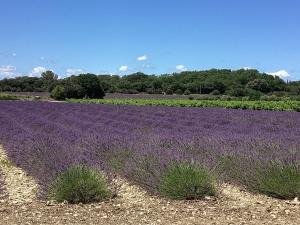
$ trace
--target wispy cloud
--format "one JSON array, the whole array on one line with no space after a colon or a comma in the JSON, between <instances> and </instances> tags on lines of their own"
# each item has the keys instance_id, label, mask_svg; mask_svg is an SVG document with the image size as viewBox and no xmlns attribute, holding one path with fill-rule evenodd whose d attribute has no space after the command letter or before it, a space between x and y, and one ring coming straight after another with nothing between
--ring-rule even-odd
<instances>
[{"instance_id":1,"label":"wispy cloud","mask_svg":"<svg viewBox=\"0 0 300 225\"><path fill-rule=\"evenodd\" d=\"M76 75L80 74L84 72L82 69L72 69L70 68L66 70L66 74L67 76Z\"/></svg>"},{"instance_id":2,"label":"wispy cloud","mask_svg":"<svg viewBox=\"0 0 300 225\"><path fill-rule=\"evenodd\" d=\"M16 67L9 65L5 65L0 67L0 72L12 72L16 71Z\"/></svg>"},{"instance_id":3,"label":"wispy cloud","mask_svg":"<svg viewBox=\"0 0 300 225\"><path fill-rule=\"evenodd\" d=\"M41 73L48 71L47 70L46 68L41 66L36 66L38 67L34 67L30 73L28 75L31 77L38 77L42 74Z\"/></svg>"},{"instance_id":4,"label":"wispy cloud","mask_svg":"<svg viewBox=\"0 0 300 225\"><path fill-rule=\"evenodd\" d=\"M144 56L139 56L137 59L137 61L146 61L148 59L147 55L142 55Z\"/></svg>"},{"instance_id":5,"label":"wispy cloud","mask_svg":"<svg viewBox=\"0 0 300 225\"><path fill-rule=\"evenodd\" d=\"M186 71L187 71L187 67L185 65L179 64L181 65L176 65L176 70L181 72Z\"/></svg>"},{"instance_id":6,"label":"wispy cloud","mask_svg":"<svg viewBox=\"0 0 300 225\"><path fill-rule=\"evenodd\" d=\"M268 74L270 75L277 76L281 78L286 78L290 76L290 74L285 70L280 70L276 72L269 72Z\"/></svg>"},{"instance_id":7,"label":"wispy cloud","mask_svg":"<svg viewBox=\"0 0 300 225\"><path fill-rule=\"evenodd\" d=\"M0 66L0 78L11 78L19 75L16 72L16 67L11 65L2 65L4 66Z\"/></svg>"},{"instance_id":8,"label":"wispy cloud","mask_svg":"<svg viewBox=\"0 0 300 225\"><path fill-rule=\"evenodd\" d=\"M252 70L254 68L247 66L245 67L244 67L241 69L248 70Z\"/></svg>"},{"instance_id":9,"label":"wispy cloud","mask_svg":"<svg viewBox=\"0 0 300 225\"><path fill-rule=\"evenodd\" d=\"M120 72L127 72L129 70L128 66L121 66L119 69Z\"/></svg>"}]
</instances>

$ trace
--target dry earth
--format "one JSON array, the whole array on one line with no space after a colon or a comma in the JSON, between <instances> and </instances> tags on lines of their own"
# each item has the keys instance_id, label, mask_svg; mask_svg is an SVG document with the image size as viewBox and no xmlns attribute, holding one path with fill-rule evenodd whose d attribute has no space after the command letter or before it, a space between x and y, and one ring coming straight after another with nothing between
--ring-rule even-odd
<instances>
[{"instance_id":1,"label":"dry earth","mask_svg":"<svg viewBox=\"0 0 300 225\"><path fill-rule=\"evenodd\" d=\"M35 200L36 200L36 194L38 190L38 186L34 180L23 171L19 168L15 167L8 159L2 147L0 145L0 163L2 174L3 178L4 176L5 188L7 191L8 200L9 200L13 203L22 203L31 202Z\"/></svg>"},{"instance_id":2,"label":"dry earth","mask_svg":"<svg viewBox=\"0 0 300 225\"><path fill-rule=\"evenodd\" d=\"M0 168L2 171L6 189L8 193L4 199L0 200L0 224L107 224L114 224L118 225L127 224L154 224L185 224L195 225L198 224L235 224L239 225L244 224L270 224L275 225L279 224L294 225L300 225L300 206L299 201L286 201L278 200L259 195L250 194L236 187L229 185L223 185L220 189L220 195L216 198L208 198L203 201L171 201L151 196L136 186L128 184L125 180L119 178L115 180L119 187L118 196L110 201L95 204L83 205L56 204L52 202L44 202L36 199L36 194L37 186L35 181L8 161L4 151L0 149L0 155L1 159Z\"/></svg>"}]
</instances>

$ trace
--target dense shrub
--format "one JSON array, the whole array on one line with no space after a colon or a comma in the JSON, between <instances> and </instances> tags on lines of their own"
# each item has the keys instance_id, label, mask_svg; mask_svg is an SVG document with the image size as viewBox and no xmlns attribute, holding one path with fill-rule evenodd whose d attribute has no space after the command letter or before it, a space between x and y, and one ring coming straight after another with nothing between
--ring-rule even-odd
<instances>
[{"instance_id":1,"label":"dense shrub","mask_svg":"<svg viewBox=\"0 0 300 225\"><path fill-rule=\"evenodd\" d=\"M55 99L56 100L64 100L65 98L65 90L64 86L60 85L57 86L53 89L51 93L51 97Z\"/></svg>"},{"instance_id":2,"label":"dense shrub","mask_svg":"<svg viewBox=\"0 0 300 225\"><path fill-rule=\"evenodd\" d=\"M292 199L296 197L300 197L300 171L298 166L292 163L288 164L284 164L280 162L263 162L253 158L249 157L234 155L235 156L228 156L221 158L218 168L219 176L221 178L226 182L233 182L237 184L241 185L245 187L249 190L253 192L257 192L263 194L273 197L283 199Z\"/></svg>"},{"instance_id":3,"label":"dense shrub","mask_svg":"<svg viewBox=\"0 0 300 225\"><path fill-rule=\"evenodd\" d=\"M257 179L255 184L254 189L259 192L265 194L269 196L278 198L283 199L292 199L300 196L300 172L299 168L295 165L284 165L280 163L276 162L256 169L257 171L256 175Z\"/></svg>"},{"instance_id":4,"label":"dense shrub","mask_svg":"<svg viewBox=\"0 0 300 225\"><path fill-rule=\"evenodd\" d=\"M67 79L65 83L66 83L65 86L66 90L70 90L68 92L68 98L103 98L105 95L104 91L96 75L90 74L81 74L78 76L73 76Z\"/></svg>"},{"instance_id":5,"label":"dense shrub","mask_svg":"<svg viewBox=\"0 0 300 225\"><path fill-rule=\"evenodd\" d=\"M104 91L96 75L90 74L82 74L76 77L76 83L82 87L83 91L85 96L89 98L103 98L105 95Z\"/></svg>"},{"instance_id":6,"label":"dense shrub","mask_svg":"<svg viewBox=\"0 0 300 225\"><path fill-rule=\"evenodd\" d=\"M72 76L68 78L65 80L59 82L55 82L56 85L51 92L51 97L52 97L57 100L64 100L65 98L69 99L70 98L78 99L87 98L103 98L105 95L104 91L96 75L90 74L82 74L78 76Z\"/></svg>"},{"instance_id":7,"label":"dense shrub","mask_svg":"<svg viewBox=\"0 0 300 225\"><path fill-rule=\"evenodd\" d=\"M165 93L168 95L172 95L173 93L172 89L167 89Z\"/></svg>"},{"instance_id":8,"label":"dense shrub","mask_svg":"<svg viewBox=\"0 0 300 225\"><path fill-rule=\"evenodd\" d=\"M214 90L209 94L214 95L220 95L220 91L218 90Z\"/></svg>"},{"instance_id":9,"label":"dense shrub","mask_svg":"<svg viewBox=\"0 0 300 225\"><path fill-rule=\"evenodd\" d=\"M78 84L70 82L66 82L65 86L64 84L65 92L65 97L68 98L83 98L85 96L83 88Z\"/></svg>"},{"instance_id":10,"label":"dense shrub","mask_svg":"<svg viewBox=\"0 0 300 225\"><path fill-rule=\"evenodd\" d=\"M182 93L184 92L180 89L177 89L175 92L175 94L180 95L184 94Z\"/></svg>"},{"instance_id":11,"label":"dense shrub","mask_svg":"<svg viewBox=\"0 0 300 225\"><path fill-rule=\"evenodd\" d=\"M163 177L161 182L160 191L163 196L168 197L174 199L182 200L184 199L188 200L201 199L207 196L215 196L216 192L214 181L214 179L210 172L203 168L185 163L181 163L179 164L175 164L170 167L167 171Z\"/></svg>"},{"instance_id":12,"label":"dense shrub","mask_svg":"<svg viewBox=\"0 0 300 225\"><path fill-rule=\"evenodd\" d=\"M187 89L186 89L183 94L186 95L190 95L191 93L191 91Z\"/></svg>"},{"instance_id":13,"label":"dense shrub","mask_svg":"<svg viewBox=\"0 0 300 225\"><path fill-rule=\"evenodd\" d=\"M101 173L94 169L89 168L84 166L72 166L64 172L60 174L50 187L49 198L55 200L59 202L66 201L70 203L88 203L101 201L108 198L110 194L104 177Z\"/></svg>"},{"instance_id":14,"label":"dense shrub","mask_svg":"<svg viewBox=\"0 0 300 225\"><path fill-rule=\"evenodd\" d=\"M227 94L231 96L238 97L242 97L247 95L247 93L245 89L243 88L237 88L229 90Z\"/></svg>"},{"instance_id":15,"label":"dense shrub","mask_svg":"<svg viewBox=\"0 0 300 225\"><path fill-rule=\"evenodd\" d=\"M256 80L249 81L246 86L247 88L255 90L261 92L266 93L270 91L270 85L266 80L262 79L254 79Z\"/></svg>"},{"instance_id":16,"label":"dense shrub","mask_svg":"<svg viewBox=\"0 0 300 225\"><path fill-rule=\"evenodd\" d=\"M254 90L250 89L247 89L247 95L249 98L249 100L259 100L262 94L261 92Z\"/></svg>"}]
</instances>

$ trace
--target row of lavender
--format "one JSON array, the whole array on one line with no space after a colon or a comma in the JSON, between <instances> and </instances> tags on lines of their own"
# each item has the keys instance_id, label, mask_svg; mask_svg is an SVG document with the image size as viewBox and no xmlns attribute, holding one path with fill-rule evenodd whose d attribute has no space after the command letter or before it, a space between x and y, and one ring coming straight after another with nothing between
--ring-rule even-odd
<instances>
[{"instance_id":1,"label":"row of lavender","mask_svg":"<svg viewBox=\"0 0 300 225\"><path fill-rule=\"evenodd\" d=\"M0 140L12 161L37 179L43 189L41 193L47 190L49 183L62 171L74 164L84 164L105 170L109 174L120 173L129 179L141 185L152 192L156 192L162 174L173 161L185 161L206 167L229 179L223 167L219 167L220 163L232 157L245 159L239 165L245 179L251 180L251 176L256 176L252 168L254 164L264 164L270 161L279 161L286 165L295 165L299 168L300 154L300 114L296 112L280 112L236 110L209 108L186 108L139 106L124 106L73 104L38 102L0 102Z\"/></svg>"}]
</instances>

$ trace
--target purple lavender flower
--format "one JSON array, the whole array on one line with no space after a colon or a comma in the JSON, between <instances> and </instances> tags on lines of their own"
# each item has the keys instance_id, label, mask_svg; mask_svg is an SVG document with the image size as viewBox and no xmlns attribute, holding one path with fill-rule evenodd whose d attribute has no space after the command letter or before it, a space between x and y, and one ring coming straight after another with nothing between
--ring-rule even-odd
<instances>
[{"instance_id":1,"label":"purple lavender flower","mask_svg":"<svg viewBox=\"0 0 300 225\"><path fill-rule=\"evenodd\" d=\"M110 174L117 172L146 188L151 192L155 192L160 178L168 166L175 161L184 161L201 165L214 170L220 160L224 157L234 155L256 160L263 163L276 160L288 164L294 164L299 165L300 157L300 114L296 112L281 112L242 110L211 108L186 108L151 106L135 106L51 103L43 102L0 101L0 142L4 147L10 159L37 179L42 188L42 193L47 189L50 182L61 172L72 165L84 164L99 168Z\"/></svg>"}]
</instances>

